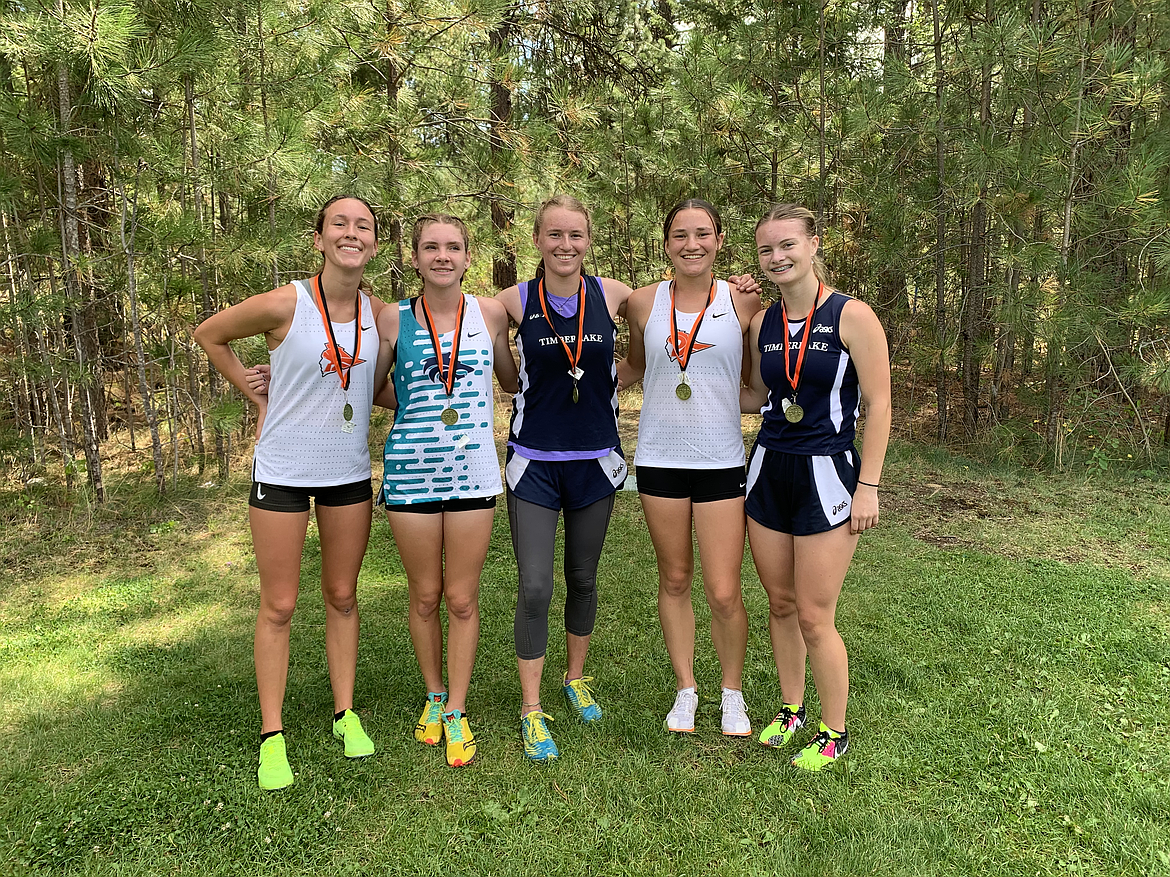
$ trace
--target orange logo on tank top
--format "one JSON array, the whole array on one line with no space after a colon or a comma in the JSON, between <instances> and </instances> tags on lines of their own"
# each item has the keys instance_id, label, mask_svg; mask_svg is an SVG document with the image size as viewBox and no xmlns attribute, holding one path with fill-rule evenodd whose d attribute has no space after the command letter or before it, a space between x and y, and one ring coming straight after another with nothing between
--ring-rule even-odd
<instances>
[{"instance_id":1,"label":"orange logo on tank top","mask_svg":"<svg viewBox=\"0 0 1170 877\"><path fill-rule=\"evenodd\" d=\"M686 351L689 343L691 334L681 329L677 329L677 345L672 345L669 334L665 343L665 348L668 353L670 361L677 362L676 350L681 350ZM714 347L716 345L696 341L691 351L692 354L707 349Z\"/></svg>"},{"instance_id":2,"label":"orange logo on tank top","mask_svg":"<svg viewBox=\"0 0 1170 877\"><path fill-rule=\"evenodd\" d=\"M334 356L334 349L332 345L326 343L319 361L322 376L341 373L341 368L349 369L366 361L360 358L354 361L352 355L339 346L337 349L341 360L340 367Z\"/></svg>"}]
</instances>

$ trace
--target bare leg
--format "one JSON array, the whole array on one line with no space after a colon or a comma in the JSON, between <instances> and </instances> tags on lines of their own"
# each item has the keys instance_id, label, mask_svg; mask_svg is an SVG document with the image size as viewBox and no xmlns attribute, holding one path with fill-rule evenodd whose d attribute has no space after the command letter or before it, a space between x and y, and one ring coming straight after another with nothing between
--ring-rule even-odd
<instances>
[{"instance_id":1,"label":"bare leg","mask_svg":"<svg viewBox=\"0 0 1170 877\"><path fill-rule=\"evenodd\" d=\"M326 649L335 713L352 707L355 682L359 632L359 619L356 598L357 579L368 543L371 524L372 505L369 501L345 506L315 506L322 556L322 578L321 585L326 611Z\"/></svg>"},{"instance_id":2,"label":"bare leg","mask_svg":"<svg viewBox=\"0 0 1170 877\"><path fill-rule=\"evenodd\" d=\"M290 624L298 595L301 559L309 515L307 511L300 513L277 512L249 507L249 516L260 581L260 605L257 616L254 644L254 657L263 733L282 729L282 708L288 673Z\"/></svg>"},{"instance_id":3,"label":"bare leg","mask_svg":"<svg viewBox=\"0 0 1170 877\"><path fill-rule=\"evenodd\" d=\"M533 711L541 711L540 700L540 691L542 674L545 658L543 657L527 660L518 658L518 669L522 693L522 700L521 717Z\"/></svg>"},{"instance_id":4,"label":"bare leg","mask_svg":"<svg viewBox=\"0 0 1170 877\"><path fill-rule=\"evenodd\" d=\"M796 609L803 640L808 652L810 665L821 706L821 719L829 727L839 731L845 729L845 717L848 694L848 658L844 644L835 626L835 610L844 579L860 536L850 533L847 525L824 533L794 538Z\"/></svg>"},{"instance_id":5,"label":"bare leg","mask_svg":"<svg viewBox=\"0 0 1170 877\"><path fill-rule=\"evenodd\" d=\"M494 513L494 508L443 513L445 559L444 592L448 617L447 666L450 689L448 709L466 712L466 699L477 651L480 627L478 598L480 579L490 542Z\"/></svg>"},{"instance_id":6,"label":"bare leg","mask_svg":"<svg viewBox=\"0 0 1170 877\"><path fill-rule=\"evenodd\" d=\"M693 667L696 623L692 601L692 585L694 570L693 546L691 536L691 503L689 499L668 498L639 494L656 555L659 581L657 602L660 622L666 647L676 678L677 690L695 687Z\"/></svg>"},{"instance_id":7,"label":"bare leg","mask_svg":"<svg viewBox=\"0 0 1170 877\"><path fill-rule=\"evenodd\" d=\"M784 703L801 704L804 699L806 649L797 616L793 539L791 535L769 529L749 518L747 522L749 541L756 569L769 601L769 632Z\"/></svg>"},{"instance_id":8,"label":"bare leg","mask_svg":"<svg viewBox=\"0 0 1170 877\"><path fill-rule=\"evenodd\" d=\"M712 640L721 665L722 687L741 691L748 632L747 613L743 602L741 577L745 531L744 498L693 504L693 509L705 594L711 610L711 628Z\"/></svg>"},{"instance_id":9,"label":"bare leg","mask_svg":"<svg viewBox=\"0 0 1170 877\"><path fill-rule=\"evenodd\" d=\"M441 621L438 612L443 592L443 522L441 514L420 514L387 508L387 517L407 576L409 597L408 626L414 650L426 690L430 692L446 692L442 671L443 645Z\"/></svg>"}]
</instances>

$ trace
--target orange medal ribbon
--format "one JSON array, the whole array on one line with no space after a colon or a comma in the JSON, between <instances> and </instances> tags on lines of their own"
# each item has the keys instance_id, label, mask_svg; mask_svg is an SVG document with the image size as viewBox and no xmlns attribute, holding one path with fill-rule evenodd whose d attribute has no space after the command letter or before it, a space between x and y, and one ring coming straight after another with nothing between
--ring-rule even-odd
<instances>
[{"instance_id":1,"label":"orange medal ribbon","mask_svg":"<svg viewBox=\"0 0 1170 877\"><path fill-rule=\"evenodd\" d=\"M716 288L716 282L713 278L706 303L693 324L685 351L679 348L675 304L675 282L671 281L670 290L671 307L670 312L671 344L681 371L685 374L686 367L697 339L697 333L701 325L706 311L714 300Z\"/></svg>"},{"instance_id":2,"label":"orange medal ribbon","mask_svg":"<svg viewBox=\"0 0 1170 877\"><path fill-rule=\"evenodd\" d=\"M787 315L784 303L781 296L782 318L784 325L786 342L784 356L785 375L792 389L792 401L795 403L805 357L811 335L812 322L820 298L824 288L823 283L819 283L817 294L807 318L794 371L791 368L787 341L789 332Z\"/></svg>"},{"instance_id":3,"label":"orange medal ribbon","mask_svg":"<svg viewBox=\"0 0 1170 877\"><path fill-rule=\"evenodd\" d=\"M422 302L425 319L435 352L440 380L449 399L452 394L456 375L456 367L465 309L466 300L461 293L460 298L449 365L444 375L443 360L440 343L440 337L426 301L425 295L420 296Z\"/></svg>"},{"instance_id":4,"label":"orange medal ribbon","mask_svg":"<svg viewBox=\"0 0 1170 877\"><path fill-rule=\"evenodd\" d=\"M320 272L315 278L314 293L316 304L329 340L328 348L332 351L333 360L336 366L345 399L343 410L343 417L346 422L342 430L346 432L352 432L353 407L348 403L347 393L353 366L359 362L361 338L361 309L360 288L355 294L355 336L353 354L348 365L344 365L342 358L343 350L337 342L322 285Z\"/></svg>"},{"instance_id":5,"label":"orange medal ribbon","mask_svg":"<svg viewBox=\"0 0 1170 877\"><path fill-rule=\"evenodd\" d=\"M570 350L568 343L556 330L551 319L542 277L538 283L538 297L545 319L553 333L557 338L568 359L570 366L569 373L573 381L573 402L578 401L577 382L584 373L578 366L582 351L585 303L585 280L582 276L580 290L578 294L578 327L575 352Z\"/></svg>"}]
</instances>

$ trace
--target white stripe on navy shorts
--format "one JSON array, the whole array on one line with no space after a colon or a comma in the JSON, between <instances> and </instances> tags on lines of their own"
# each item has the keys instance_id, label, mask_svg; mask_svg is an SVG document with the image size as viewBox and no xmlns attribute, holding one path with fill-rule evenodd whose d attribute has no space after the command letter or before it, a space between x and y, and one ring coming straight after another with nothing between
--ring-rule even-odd
<instances>
[{"instance_id":1,"label":"white stripe on navy shorts","mask_svg":"<svg viewBox=\"0 0 1170 877\"><path fill-rule=\"evenodd\" d=\"M753 447L748 463L745 511L748 517L767 528L796 536L811 535L831 530L848 522L850 517L852 497L857 485L858 463L856 451L849 449L830 456L793 455L765 448L757 444Z\"/></svg>"}]
</instances>

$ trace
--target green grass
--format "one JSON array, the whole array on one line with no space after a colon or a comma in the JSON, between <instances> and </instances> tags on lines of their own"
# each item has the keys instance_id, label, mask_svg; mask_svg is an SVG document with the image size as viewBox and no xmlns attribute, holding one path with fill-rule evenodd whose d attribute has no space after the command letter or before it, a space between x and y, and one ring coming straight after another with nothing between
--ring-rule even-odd
<instances>
[{"instance_id":1,"label":"green grass","mask_svg":"<svg viewBox=\"0 0 1170 877\"><path fill-rule=\"evenodd\" d=\"M851 752L833 774L797 775L777 752L718 734L718 667L708 639L700 637L696 669L704 697L693 737L668 736L659 728L673 696L673 679L656 620L654 557L635 495L620 495L601 571L599 618L589 665L607 719L589 730L570 721L557 688L565 653L554 622L544 693L563 760L543 769L525 762L517 738L518 689L512 646L514 571L505 515L499 510L481 596L483 635L469 705L480 747L475 765L451 771L439 750L421 747L410 737L423 692L407 634L405 581L385 521L378 517L359 588L363 624L357 700L379 754L350 764L329 734L331 703L323 650L315 532L311 528L294 636L285 720L297 783L284 793L260 793L255 784L258 720L250 653L256 589L242 481L220 491L186 485L162 507L152 507L131 483L113 483L111 508L75 514L48 496L0 495L4 575L0 586L0 872L120 875L576 874L739 875L1170 874L1170 506L1166 483L1129 478L1116 485L990 467L904 446L893 449L885 476L883 526L864 537L846 584L838 620L852 657ZM748 707L758 728L781 702L766 633L766 602L749 561L743 576L751 628L745 684ZM700 630L709 615L699 596Z\"/></svg>"}]
</instances>

